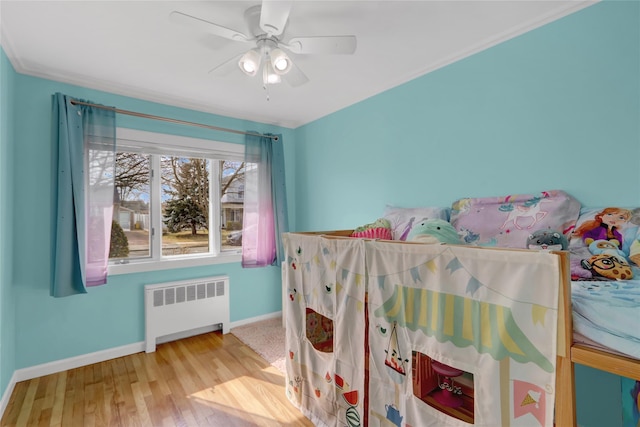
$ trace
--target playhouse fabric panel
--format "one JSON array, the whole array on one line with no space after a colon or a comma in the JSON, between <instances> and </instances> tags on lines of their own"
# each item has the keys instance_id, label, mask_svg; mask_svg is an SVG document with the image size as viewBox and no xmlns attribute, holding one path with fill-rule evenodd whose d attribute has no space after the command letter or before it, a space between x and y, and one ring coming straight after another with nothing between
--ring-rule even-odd
<instances>
[{"instance_id":1,"label":"playhouse fabric panel","mask_svg":"<svg viewBox=\"0 0 640 427\"><path fill-rule=\"evenodd\" d=\"M286 366L286 391L288 399L296 406L317 426L353 426L362 425L364 406L364 382L365 286L364 239L334 239L310 235L285 233L282 237L287 261L282 266L285 300L287 361Z\"/></svg>"},{"instance_id":2,"label":"playhouse fabric panel","mask_svg":"<svg viewBox=\"0 0 640 427\"><path fill-rule=\"evenodd\" d=\"M578 218L581 206L578 200L561 190L552 190L534 194L509 195L502 197L464 198L456 201L452 204L451 215L451 223L456 228L466 244L484 246L514 248L526 248L526 243L529 235L536 231L541 230L557 231L565 235L568 239Z\"/></svg>"},{"instance_id":3,"label":"playhouse fabric panel","mask_svg":"<svg viewBox=\"0 0 640 427\"><path fill-rule=\"evenodd\" d=\"M560 257L547 252L494 250L445 245L397 244L371 241L366 244L369 328L369 407L368 418L370 426L496 426L552 426L555 400L555 375ZM427 376L419 360L427 360L431 370ZM463 409L456 397L466 400L466 414L459 415ZM465 394L459 391L465 379ZM445 395L445 388L454 391Z\"/></svg>"}]
</instances>

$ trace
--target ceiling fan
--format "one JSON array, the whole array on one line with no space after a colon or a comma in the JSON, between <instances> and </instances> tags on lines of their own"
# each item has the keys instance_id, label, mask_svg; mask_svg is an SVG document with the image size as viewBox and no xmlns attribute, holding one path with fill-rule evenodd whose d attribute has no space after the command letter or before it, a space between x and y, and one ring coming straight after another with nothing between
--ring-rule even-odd
<instances>
[{"instance_id":1,"label":"ceiling fan","mask_svg":"<svg viewBox=\"0 0 640 427\"><path fill-rule=\"evenodd\" d=\"M261 5L252 6L245 11L244 18L250 30L249 35L223 26L207 20L178 11L171 12L170 18L173 22L195 28L233 41L256 45L253 48L213 68L208 72L214 75L225 75L237 68L247 75L256 76L261 71L263 85L276 84L284 80L294 87L307 83L308 78L294 63L283 49L295 54L353 54L356 49L356 37L351 35L286 37L285 32L293 1L263 0Z\"/></svg>"}]
</instances>

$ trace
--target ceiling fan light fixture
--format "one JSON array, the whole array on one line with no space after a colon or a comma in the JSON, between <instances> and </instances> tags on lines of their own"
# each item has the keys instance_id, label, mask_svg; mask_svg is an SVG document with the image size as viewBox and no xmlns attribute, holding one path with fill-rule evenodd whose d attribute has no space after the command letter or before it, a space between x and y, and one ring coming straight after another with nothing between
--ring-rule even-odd
<instances>
[{"instance_id":1,"label":"ceiling fan light fixture","mask_svg":"<svg viewBox=\"0 0 640 427\"><path fill-rule=\"evenodd\" d=\"M292 62L285 52L278 48L276 48L270 51L270 57L275 73L279 75L283 75L289 72L292 66Z\"/></svg>"},{"instance_id":2,"label":"ceiling fan light fixture","mask_svg":"<svg viewBox=\"0 0 640 427\"><path fill-rule=\"evenodd\" d=\"M238 63L240 69L246 74L250 76L255 76L260 66L261 56L257 49L253 49L246 52L240 59Z\"/></svg>"},{"instance_id":3,"label":"ceiling fan light fixture","mask_svg":"<svg viewBox=\"0 0 640 427\"><path fill-rule=\"evenodd\" d=\"M264 64L263 69L263 81L264 85L271 84L276 84L281 82L281 78L279 74L275 71L270 58L267 58Z\"/></svg>"}]
</instances>

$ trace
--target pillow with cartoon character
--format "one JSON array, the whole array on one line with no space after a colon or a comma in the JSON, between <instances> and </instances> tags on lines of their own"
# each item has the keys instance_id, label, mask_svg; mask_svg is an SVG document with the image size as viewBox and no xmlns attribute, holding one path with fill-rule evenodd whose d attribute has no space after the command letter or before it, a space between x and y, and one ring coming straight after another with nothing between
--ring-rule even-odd
<instances>
[{"instance_id":1,"label":"pillow with cartoon character","mask_svg":"<svg viewBox=\"0 0 640 427\"><path fill-rule=\"evenodd\" d=\"M449 217L449 209L441 207L424 207L406 208L387 205L385 208L383 217L389 221L393 240L400 240L405 241L413 226L423 221L430 219L440 219L448 221Z\"/></svg>"},{"instance_id":2,"label":"pillow with cartoon character","mask_svg":"<svg viewBox=\"0 0 640 427\"><path fill-rule=\"evenodd\" d=\"M635 265L640 267L640 226L639 228L636 237L632 243L630 247L629 253L629 257L630 261L634 263Z\"/></svg>"},{"instance_id":3,"label":"pillow with cartoon character","mask_svg":"<svg viewBox=\"0 0 640 427\"><path fill-rule=\"evenodd\" d=\"M500 197L466 198L457 200L453 203L451 213L451 223L462 237L465 244L473 245L515 248L527 248L527 240L532 233L539 230L548 230L558 231L568 237L568 233L572 230L578 218L581 206L578 200L563 191L557 190L552 190L534 194L511 195Z\"/></svg>"},{"instance_id":4,"label":"pillow with cartoon character","mask_svg":"<svg viewBox=\"0 0 640 427\"><path fill-rule=\"evenodd\" d=\"M640 277L640 225L640 208L627 208L611 206L600 208L583 208L581 212L569 242L572 280L628 280Z\"/></svg>"}]
</instances>

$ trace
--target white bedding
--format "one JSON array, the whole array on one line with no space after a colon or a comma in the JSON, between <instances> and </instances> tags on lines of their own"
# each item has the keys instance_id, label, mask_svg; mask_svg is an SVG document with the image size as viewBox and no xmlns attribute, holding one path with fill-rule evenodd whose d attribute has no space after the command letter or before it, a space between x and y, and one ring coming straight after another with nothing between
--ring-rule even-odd
<instances>
[{"instance_id":1,"label":"white bedding","mask_svg":"<svg viewBox=\"0 0 640 427\"><path fill-rule=\"evenodd\" d=\"M602 346L631 357L640 359L640 269L634 267L634 279L626 281L572 281L573 320L575 332Z\"/></svg>"}]
</instances>

